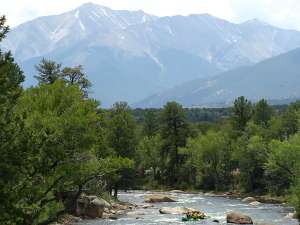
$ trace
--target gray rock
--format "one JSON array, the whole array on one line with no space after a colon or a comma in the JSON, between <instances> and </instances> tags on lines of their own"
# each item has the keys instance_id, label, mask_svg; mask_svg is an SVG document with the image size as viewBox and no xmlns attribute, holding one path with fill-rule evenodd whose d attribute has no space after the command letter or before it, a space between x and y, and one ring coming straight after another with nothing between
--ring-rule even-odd
<instances>
[{"instance_id":1,"label":"gray rock","mask_svg":"<svg viewBox=\"0 0 300 225\"><path fill-rule=\"evenodd\" d=\"M249 203L254 202L257 200L253 197L247 197L243 199L242 198L242 202Z\"/></svg>"},{"instance_id":2,"label":"gray rock","mask_svg":"<svg viewBox=\"0 0 300 225\"><path fill-rule=\"evenodd\" d=\"M79 216L94 218L102 218L104 210L105 207L107 203L105 200L101 199L96 196L89 196L83 195L77 200L76 207L76 215Z\"/></svg>"},{"instance_id":3,"label":"gray rock","mask_svg":"<svg viewBox=\"0 0 300 225\"><path fill-rule=\"evenodd\" d=\"M248 216L244 214L236 212L232 212L227 214L227 223L240 224L253 224L253 223L252 219Z\"/></svg>"},{"instance_id":4,"label":"gray rock","mask_svg":"<svg viewBox=\"0 0 300 225\"><path fill-rule=\"evenodd\" d=\"M148 203L152 203L167 202L177 202L169 196L165 195L150 195L146 197L145 202Z\"/></svg>"},{"instance_id":5,"label":"gray rock","mask_svg":"<svg viewBox=\"0 0 300 225\"><path fill-rule=\"evenodd\" d=\"M158 211L162 214L185 214L192 211L198 211L196 210L191 208L181 207L163 207Z\"/></svg>"}]
</instances>

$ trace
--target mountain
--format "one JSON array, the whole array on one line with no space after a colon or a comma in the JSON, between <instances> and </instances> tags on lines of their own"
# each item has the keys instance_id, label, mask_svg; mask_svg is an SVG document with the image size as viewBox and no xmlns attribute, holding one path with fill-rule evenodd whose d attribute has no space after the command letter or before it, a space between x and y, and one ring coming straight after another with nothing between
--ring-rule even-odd
<instances>
[{"instance_id":1,"label":"mountain","mask_svg":"<svg viewBox=\"0 0 300 225\"><path fill-rule=\"evenodd\" d=\"M276 28L258 20L253 20L240 24L236 24L205 14L185 16L158 17L139 11L114 10L91 3L87 3L71 11L58 15L42 17L20 25L12 30L0 47L12 51L17 61L25 72L27 76L25 86L29 86L35 84L33 77L36 73L34 67L43 57L55 60L69 66L82 64L93 85L91 94L102 102L104 106L110 106L113 102L121 100L133 103L152 95L188 81L200 78L204 79L225 71L242 66L254 64L268 58L287 52L300 46L300 32Z\"/></svg>"},{"instance_id":2,"label":"mountain","mask_svg":"<svg viewBox=\"0 0 300 225\"><path fill-rule=\"evenodd\" d=\"M199 79L188 82L166 91L152 96L134 105L141 108L148 107L160 107L169 101L177 101L187 107L219 107L228 106L232 104L235 98L240 96L244 96L252 101L256 101L262 98L268 99L272 102L288 102L300 98L300 74L299 70L300 56L300 48L298 48L289 52L261 62L251 66L247 66L228 71L208 79Z\"/></svg>"}]
</instances>

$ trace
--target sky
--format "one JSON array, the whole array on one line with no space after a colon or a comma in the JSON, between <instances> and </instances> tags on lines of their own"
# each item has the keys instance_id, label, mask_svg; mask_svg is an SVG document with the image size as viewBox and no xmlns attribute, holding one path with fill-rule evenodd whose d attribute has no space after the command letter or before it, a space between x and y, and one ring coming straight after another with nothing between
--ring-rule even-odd
<instances>
[{"instance_id":1,"label":"sky","mask_svg":"<svg viewBox=\"0 0 300 225\"><path fill-rule=\"evenodd\" d=\"M87 2L91 2L109 7L113 9L142 10L148 13L159 16L184 15L202 13L208 13L217 17L222 18L237 23L256 18L276 26L283 28L300 30L300 0L0 0L1 5L0 14L6 15L9 25L13 27L22 23L40 16L59 14L73 9Z\"/></svg>"}]
</instances>

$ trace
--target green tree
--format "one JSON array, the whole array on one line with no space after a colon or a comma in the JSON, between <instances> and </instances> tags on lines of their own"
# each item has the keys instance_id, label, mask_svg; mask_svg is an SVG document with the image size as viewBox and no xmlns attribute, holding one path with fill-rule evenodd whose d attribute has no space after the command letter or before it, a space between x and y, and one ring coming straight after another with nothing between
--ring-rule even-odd
<instances>
[{"instance_id":1,"label":"green tree","mask_svg":"<svg viewBox=\"0 0 300 225\"><path fill-rule=\"evenodd\" d=\"M212 190L225 190L229 187L231 179L230 169L231 167L231 152L230 143L227 135L221 132L208 131L207 134L199 136L193 139L189 139L186 148L181 148L180 152L186 156L185 167L187 171L187 175L194 186L199 186L202 188Z\"/></svg>"},{"instance_id":2,"label":"green tree","mask_svg":"<svg viewBox=\"0 0 300 225\"><path fill-rule=\"evenodd\" d=\"M254 122L258 125L263 125L261 126L267 127L272 116L272 108L270 107L265 99L263 99L261 100L255 104L254 109L253 118Z\"/></svg>"},{"instance_id":3,"label":"green tree","mask_svg":"<svg viewBox=\"0 0 300 225\"><path fill-rule=\"evenodd\" d=\"M54 61L43 58L39 64L35 67L38 73L39 74L34 77L39 81L39 84L52 84L57 80L62 78L61 66L63 65L57 63Z\"/></svg>"},{"instance_id":4,"label":"green tree","mask_svg":"<svg viewBox=\"0 0 300 225\"><path fill-rule=\"evenodd\" d=\"M123 102L118 102L113 105L110 115L108 124L107 137L108 146L114 151L115 156L123 158L134 159L137 144L136 133L136 124L134 118L131 113L130 109L127 103ZM134 178L134 171L127 170L127 172L122 173L122 175L118 182L115 182L114 191L114 195L117 199L118 188L127 188L131 185Z\"/></svg>"},{"instance_id":5,"label":"green tree","mask_svg":"<svg viewBox=\"0 0 300 225\"><path fill-rule=\"evenodd\" d=\"M135 160L139 163L139 167L144 171L149 170L151 170L152 174L152 180L156 180L158 176L158 172L160 167L160 156L161 144L161 140L160 136L157 134L154 136L149 136L144 137L141 139L137 149L137 160Z\"/></svg>"},{"instance_id":6,"label":"green tree","mask_svg":"<svg viewBox=\"0 0 300 225\"><path fill-rule=\"evenodd\" d=\"M14 118L14 114L16 102L23 91L21 85L24 79L23 73L15 62L10 52L6 53L0 52L0 153L1 157L0 164L0 202L1 200L0 208L0 224L7 225L5 224L11 225L12 223L11 218L18 217L17 211L12 206L13 201L18 197L16 193L12 193L9 184L15 177L16 170L13 166L19 162L14 160L15 150L14 145L19 128L17 122ZM9 30L9 27L5 25L6 21L5 17L3 15L0 19L0 40L1 42Z\"/></svg>"},{"instance_id":7,"label":"green tree","mask_svg":"<svg viewBox=\"0 0 300 225\"><path fill-rule=\"evenodd\" d=\"M127 158L121 157L110 156L102 159L100 159L101 171L103 171L104 175L103 179L104 179L106 187L110 194L112 194L112 190L115 189L114 194L114 196L117 200L117 196L118 192L116 188L122 188L126 189L131 182L132 184L132 175L134 175L134 167L135 165L133 160Z\"/></svg>"},{"instance_id":8,"label":"green tree","mask_svg":"<svg viewBox=\"0 0 300 225\"><path fill-rule=\"evenodd\" d=\"M159 130L158 119L157 113L151 110L150 110L146 112L144 121L143 126L143 133L144 135L149 137L154 136L158 131Z\"/></svg>"},{"instance_id":9,"label":"green tree","mask_svg":"<svg viewBox=\"0 0 300 225\"><path fill-rule=\"evenodd\" d=\"M233 127L238 131L244 131L246 127L247 123L251 118L252 114L252 105L250 101L248 100L243 96L241 96L234 101L234 105L232 111L233 114L231 120L232 118Z\"/></svg>"},{"instance_id":10,"label":"green tree","mask_svg":"<svg viewBox=\"0 0 300 225\"><path fill-rule=\"evenodd\" d=\"M298 134L285 141L273 140L270 144L270 152L266 166L266 171L268 178L269 186L270 190L278 194L288 190L293 182L300 176L300 168L299 170L300 164L299 160L300 158L300 137Z\"/></svg>"},{"instance_id":11,"label":"green tree","mask_svg":"<svg viewBox=\"0 0 300 225\"><path fill-rule=\"evenodd\" d=\"M178 174L180 165L182 162L182 158L180 156L178 151L180 147L185 147L189 131L188 124L186 120L186 116L182 107L182 106L175 102L170 102L165 105L160 117L160 122L161 126L160 133L162 140L161 156L162 162L162 171L166 180L168 184L176 184L178 181Z\"/></svg>"},{"instance_id":12,"label":"green tree","mask_svg":"<svg viewBox=\"0 0 300 225\"><path fill-rule=\"evenodd\" d=\"M88 90L91 86L91 84L89 80L87 79L85 73L83 72L83 68L80 64L79 66L73 67L65 67L62 71L62 75L67 82L67 83L71 85L75 85L75 84L79 85L80 89L84 92L87 97L88 93Z\"/></svg>"},{"instance_id":13,"label":"green tree","mask_svg":"<svg viewBox=\"0 0 300 225\"><path fill-rule=\"evenodd\" d=\"M96 101L83 99L83 94L77 86L67 86L64 81L60 80L51 85L44 84L35 88L31 88L25 91L24 95L19 98L16 110L16 116L21 122L19 123L20 131L15 137L13 144L13 151L9 152L9 161L4 162L9 169L4 171L6 172L6 186L2 194L12 201L6 208L6 221L11 221L6 224L21 225L30 225L43 224L48 221L54 220L59 214L71 209L65 208L66 204L74 206L75 197L80 193L85 183L92 179L97 179L99 166L93 151L97 134L97 124L98 118L96 112L98 105ZM73 204L68 204L64 200L64 193L72 190L77 190L78 192L72 200Z\"/></svg>"},{"instance_id":14,"label":"green tree","mask_svg":"<svg viewBox=\"0 0 300 225\"><path fill-rule=\"evenodd\" d=\"M1 16L0 19L0 42L4 39L9 31L9 26L6 25L6 18L5 16Z\"/></svg>"},{"instance_id":15,"label":"green tree","mask_svg":"<svg viewBox=\"0 0 300 225\"><path fill-rule=\"evenodd\" d=\"M126 102L118 102L114 104L110 114L108 125L109 129L108 130L108 144L114 151L117 156L132 158L134 157L137 140L136 139L136 124L134 118L131 113L129 106Z\"/></svg>"},{"instance_id":16,"label":"green tree","mask_svg":"<svg viewBox=\"0 0 300 225\"><path fill-rule=\"evenodd\" d=\"M266 187L265 178L264 176L265 172L265 164L268 158L268 149L267 144L263 138L259 136L254 136L250 137L250 140L247 136L243 136L238 139L236 143L235 158L239 163L239 168L241 175L240 180L241 178L241 183L240 183L242 190L247 192L260 191L264 191Z\"/></svg>"}]
</instances>

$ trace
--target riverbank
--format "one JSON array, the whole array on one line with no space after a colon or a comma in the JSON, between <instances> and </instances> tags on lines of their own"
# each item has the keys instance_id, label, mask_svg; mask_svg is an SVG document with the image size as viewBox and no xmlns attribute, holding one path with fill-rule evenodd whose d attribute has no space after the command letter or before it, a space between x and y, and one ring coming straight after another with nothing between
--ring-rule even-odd
<instances>
[{"instance_id":1,"label":"riverbank","mask_svg":"<svg viewBox=\"0 0 300 225\"><path fill-rule=\"evenodd\" d=\"M121 213L115 212L115 218L109 218L88 220L83 220L77 223L79 225L118 225L137 224L142 225L155 224L160 225L169 224L173 222L176 224L181 224L182 215L177 214L162 214L159 210L165 207L169 209L180 209L191 208L205 213L209 218L204 220L201 224L217 224L212 221L218 221L222 224L226 224L226 215L231 212L239 212L243 214L248 215L252 218L255 223L265 223L277 225L298 225L297 220L286 217L288 214L293 212L293 209L282 204L266 204L261 202L256 205L251 205L250 202L243 202L241 196L232 195L232 193L193 192L185 192L178 190L171 191L136 191L120 192L120 201L127 202L137 207L128 208ZM145 203L145 199L153 194L164 194L174 199L174 202Z\"/></svg>"}]
</instances>

